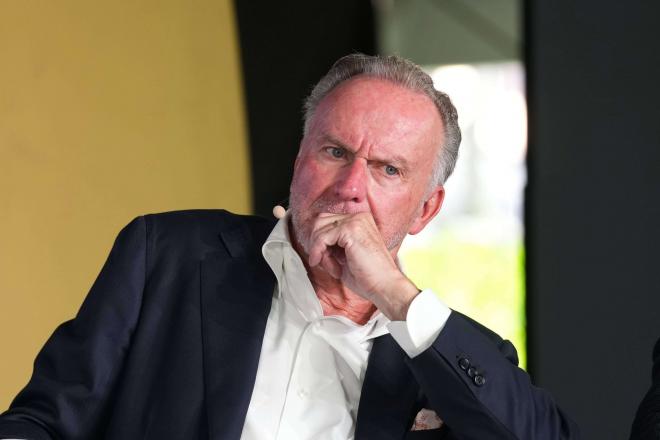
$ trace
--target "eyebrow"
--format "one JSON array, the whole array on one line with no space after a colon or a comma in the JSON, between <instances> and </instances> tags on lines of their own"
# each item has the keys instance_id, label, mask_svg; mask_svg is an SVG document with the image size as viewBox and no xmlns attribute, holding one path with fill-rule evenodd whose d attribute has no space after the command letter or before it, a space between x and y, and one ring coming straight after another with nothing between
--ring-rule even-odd
<instances>
[{"instance_id":1,"label":"eyebrow","mask_svg":"<svg viewBox=\"0 0 660 440\"><path fill-rule=\"evenodd\" d=\"M404 157L398 154L394 154L388 159L380 159L378 158L368 159L368 161L394 165L398 168L405 169L409 169L409 164L408 160ZM328 142L336 145L346 150L352 154L355 154L355 151L346 144L340 140L326 133L322 133L320 137L324 142Z\"/></svg>"}]
</instances>

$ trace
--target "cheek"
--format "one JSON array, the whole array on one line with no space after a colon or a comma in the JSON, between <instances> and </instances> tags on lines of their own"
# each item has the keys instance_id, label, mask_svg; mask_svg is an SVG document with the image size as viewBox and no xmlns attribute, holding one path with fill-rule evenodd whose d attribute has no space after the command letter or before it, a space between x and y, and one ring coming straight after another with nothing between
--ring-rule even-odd
<instances>
[{"instance_id":1,"label":"cheek","mask_svg":"<svg viewBox=\"0 0 660 440\"><path fill-rule=\"evenodd\" d=\"M369 191L369 199L372 210L382 215L385 221L388 215L402 215L408 212L412 196L409 190L403 186L397 187L389 187L385 188L378 185L372 185Z\"/></svg>"},{"instance_id":2,"label":"cheek","mask_svg":"<svg viewBox=\"0 0 660 440\"><path fill-rule=\"evenodd\" d=\"M323 192L327 186L327 183L331 180L329 176L328 171L321 167L312 160L309 160L302 163L295 173L292 181L291 190L292 192L296 192L299 196L304 198L309 197L313 197L318 194Z\"/></svg>"},{"instance_id":3,"label":"cheek","mask_svg":"<svg viewBox=\"0 0 660 440\"><path fill-rule=\"evenodd\" d=\"M370 206L374 219L381 230L396 229L400 228L404 225L409 224L419 211L419 201L415 199L409 190L392 191L391 189L383 190L373 189L369 197L370 201Z\"/></svg>"}]
</instances>

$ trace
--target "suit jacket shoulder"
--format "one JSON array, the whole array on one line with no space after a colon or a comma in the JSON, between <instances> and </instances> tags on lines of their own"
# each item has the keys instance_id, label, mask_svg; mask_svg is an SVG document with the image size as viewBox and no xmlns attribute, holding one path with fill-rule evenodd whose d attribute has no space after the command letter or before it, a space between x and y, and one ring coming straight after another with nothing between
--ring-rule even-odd
<instances>
[{"instance_id":1,"label":"suit jacket shoulder","mask_svg":"<svg viewBox=\"0 0 660 440\"><path fill-rule=\"evenodd\" d=\"M261 246L276 223L272 220L256 216L235 214L222 209L199 209L164 212L144 216L150 245L157 251L176 251L183 254L192 251L196 256L203 257L203 252L215 249L218 245L218 239L228 236L228 233L239 233L244 245Z\"/></svg>"},{"instance_id":2,"label":"suit jacket shoulder","mask_svg":"<svg viewBox=\"0 0 660 440\"><path fill-rule=\"evenodd\" d=\"M237 311L251 313L256 303L263 304L258 310L260 315L267 313L268 295L272 290L272 281L265 274L263 258L255 258L275 222L257 217L236 215L222 210L194 210L162 213L137 217L119 232L108 258L76 317L58 327L37 357L31 380L14 400L9 410L0 416L0 438L55 439L123 438L128 439L185 438L206 438L208 432L241 420L235 409L249 398L250 392L229 394L237 401L228 406L226 394L215 393L217 377L232 385L251 378L245 373L258 357L260 342L257 338L240 338L249 328L239 322ZM235 352L251 357L241 362L226 363ZM204 371L220 371L224 368L226 374L204 377ZM210 410L214 418L207 418L206 410Z\"/></svg>"}]
</instances>

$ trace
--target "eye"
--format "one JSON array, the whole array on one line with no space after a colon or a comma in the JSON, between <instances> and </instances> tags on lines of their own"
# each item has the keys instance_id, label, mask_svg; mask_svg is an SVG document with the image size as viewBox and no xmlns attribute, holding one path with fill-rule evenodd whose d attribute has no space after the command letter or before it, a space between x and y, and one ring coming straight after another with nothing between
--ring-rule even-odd
<instances>
[{"instance_id":1,"label":"eye","mask_svg":"<svg viewBox=\"0 0 660 440\"><path fill-rule=\"evenodd\" d=\"M399 170L395 167L391 165L385 165L384 170L387 175L392 176L399 174Z\"/></svg>"},{"instance_id":2,"label":"eye","mask_svg":"<svg viewBox=\"0 0 660 440\"><path fill-rule=\"evenodd\" d=\"M343 148L333 147L329 147L325 150L328 151L331 156L338 159L342 158L346 156L346 152Z\"/></svg>"}]
</instances>

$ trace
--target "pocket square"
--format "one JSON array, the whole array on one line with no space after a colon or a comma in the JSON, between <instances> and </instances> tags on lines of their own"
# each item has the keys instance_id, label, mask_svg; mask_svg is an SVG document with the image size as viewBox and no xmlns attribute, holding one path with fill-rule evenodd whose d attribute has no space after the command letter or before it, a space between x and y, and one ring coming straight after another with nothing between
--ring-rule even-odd
<instances>
[{"instance_id":1,"label":"pocket square","mask_svg":"<svg viewBox=\"0 0 660 440\"><path fill-rule=\"evenodd\" d=\"M437 414L433 410L427 409L422 409L416 416L410 431L428 430L440 428L443 424L443 422Z\"/></svg>"}]
</instances>

